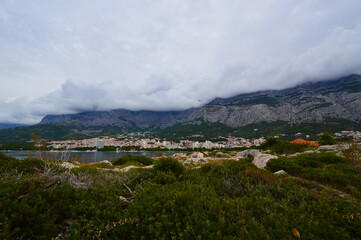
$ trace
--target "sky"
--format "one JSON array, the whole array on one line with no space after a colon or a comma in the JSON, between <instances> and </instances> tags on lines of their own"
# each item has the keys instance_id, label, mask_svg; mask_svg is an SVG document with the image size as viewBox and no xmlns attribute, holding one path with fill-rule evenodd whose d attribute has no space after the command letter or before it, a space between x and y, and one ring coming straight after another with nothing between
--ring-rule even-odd
<instances>
[{"instance_id":1,"label":"sky","mask_svg":"<svg viewBox=\"0 0 361 240\"><path fill-rule=\"evenodd\" d=\"M354 73L361 74L361 0L355 0L160 0L0 0L0 122L33 124L39 122L46 114L64 114L90 110L107 110L120 108L134 110L179 110L201 106L217 97L230 97L238 94L262 90L288 88L305 82L334 79Z\"/></svg>"}]
</instances>

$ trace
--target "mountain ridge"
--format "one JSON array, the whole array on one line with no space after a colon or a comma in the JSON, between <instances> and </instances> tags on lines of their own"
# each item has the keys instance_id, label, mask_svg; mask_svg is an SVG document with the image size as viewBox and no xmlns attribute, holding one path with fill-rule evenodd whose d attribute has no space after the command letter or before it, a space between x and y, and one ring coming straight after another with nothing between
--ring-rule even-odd
<instances>
[{"instance_id":1,"label":"mountain ridge","mask_svg":"<svg viewBox=\"0 0 361 240\"><path fill-rule=\"evenodd\" d=\"M216 98L203 106L198 108L192 108L181 111L150 111L146 110L134 111L123 109L116 109L108 111L90 111L73 114L55 115L51 115L45 116L39 124L62 124L77 127L83 126L88 127L112 126L122 128L137 128L145 130L150 129L171 127L176 124L196 124L202 121L212 123L218 122L231 127L241 127L249 124L263 122L283 121L299 123L304 122L321 122L327 118L344 119L358 122L361 121L361 75L352 74L346 77L334 80L301 84L295 87L281 90L270 90L241 94L228 98Z\"/></svg>"}]
</instances>

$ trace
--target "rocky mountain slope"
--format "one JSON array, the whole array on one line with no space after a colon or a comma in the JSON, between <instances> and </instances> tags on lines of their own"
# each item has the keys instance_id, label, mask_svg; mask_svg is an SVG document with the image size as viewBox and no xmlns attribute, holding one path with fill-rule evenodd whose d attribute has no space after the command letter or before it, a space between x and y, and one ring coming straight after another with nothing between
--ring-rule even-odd
<instances>
[{"instance_id":1,"label":"rocky mountain slope","mask_svg":"<svg viewBox=\"0 0 361 240\"><path fill-rule=\"evenodd\" d=\"M59 115L50 115L43 118L40 124L63 124L68 126L83 127L113 126L123 128L137 128L141 129L164 128L172 126L176 124L197 124L202 122L217 123L222 123L232 127L238 127L253 123L266 122L272 122L277 120L297 123L304 122L321 122L327 119L346 119L358 122L361 121L361 76L355 74L336 80L304 84L296 87L283 90L279 90L263 91L235 96L230 98L218 98L214 100L202 107L189 109L182 111L168 111L164 112L150 111L133 111L120 109L108 111L92 111L75 114Z\"/></svg>"}]
</instances>

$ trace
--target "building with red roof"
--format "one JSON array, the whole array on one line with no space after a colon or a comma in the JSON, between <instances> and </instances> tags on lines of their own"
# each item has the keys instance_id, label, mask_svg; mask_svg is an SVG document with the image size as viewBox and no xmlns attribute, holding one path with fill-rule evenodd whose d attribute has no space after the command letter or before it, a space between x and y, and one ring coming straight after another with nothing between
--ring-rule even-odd
<instances>
[{"instance_id":1,"label":"building with red roof","mask_svg":"<svg viewBox=\"0 0 361 240\"><path fill-rule=\"evenodd\" d=\"M291 143L301 145L306 145L315 146L319 146L319 144L315 142L310 141L302 139L297 139L293 141L291 141Z\"/></svg>"}]
</instances>

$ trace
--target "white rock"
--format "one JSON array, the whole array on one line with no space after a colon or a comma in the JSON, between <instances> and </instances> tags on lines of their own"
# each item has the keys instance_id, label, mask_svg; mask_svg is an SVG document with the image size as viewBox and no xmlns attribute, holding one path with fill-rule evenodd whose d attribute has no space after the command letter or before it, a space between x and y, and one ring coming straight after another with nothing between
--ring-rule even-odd
<instances>
[{"instance_id":1,"label":"white rock","mask_svg":"<svg viewBox=\"0 0 361 240\"><path fill-rule=\"evenodd\" d=\"M73 168L78 168L79 166L72 164L74 163L66 162L62 162L60 165L61 167L69 169L69 170Z\"/></svg>"},{"instance_id":2,"label":"white rock","mask_svg":"<svg viewBox=\"0 0 361 240\"><path fill-rule=\"evenodd\" d=\"M110 165L108 166L112 166L112 163L111 162L107 160L104 160L99 163L104 163Z\"/></svg>"},{"instance_id":3,"label":"white rock","mask_svg":"<svg viewBox=\"0 0 361 240\"><path fill-rule=\"evenodd\" d=\"M285 175L288 173L283 170L280 170L276 172L273 174L280 175Z\"/></svg>"},{"instance_id":4,"label":"white rock","mask_svg":"<svg viewBox=\"0 0 361 240\"><path fill-rule=\"evenodd\" d=\"M236 158L238 159L245 158L249 157L247 156L250 155L254 157L256 157L258 155L262 154L259 150L253 149L249 149L251 150L245 150L236 154Z\"/></svg>"},{"instance_id":5,"label":"white rock","mask_svg":"<svg viewBox=\"0 0 361 240\"><path fill-rule=\"evenodd\" d=\"M321 146L317 149L320 151L333 151L337 150L338 147L335 145L325 145Z\"/></svg>"},{"instance_id":6,"label":"white rock","mask_svg":"<svg viewBox=\"0 0 361 240\"><path fill-rule=\"evenodd\" d=\"M124 202L129 203L128 199L122 196L119 196L119 199Z\"/></svg>"},{"instance_id":7,"label":"white rock","mask_svg":"<svg viewBox=\"0 0 361 240\"><path fill-rule=\"evenodd\" d=\"M197 164L202 163L206 163L209 161L203 158L200 159L198 159L197 163L196 161Z\"/></svg>"},{"instance_id":8,"label":"white rock","mask_svg":"<svg viewBox=\"0 0 361 240\"><path fill-rule=\"evenodd\" d=\"M139 168L139 167L131 165L132 166L130 166L125 167L119 170L122 172L128 172L130 169L135 168Z\"/></svg>"},{"instance_id":9,"label":"white rock","mask_svg":"<svg viewBox=\"0 0 361 240\"><path fill-rule=\"evenodd\" d=\"M318 151L309 150L302 153L298 153L301 154L305 154L314 153Z\"/></svg>"},{"instance_id":10,"label":"white rock","mask_svg":"<svg viewBox=\"0 0 361 240\"><path fill-rule=\"evenodd\" d=\"M182 165L187 165L193 163L193 160L192 159L188 159L182 163L184 164Z\"/></svg>"},{"instance_id":11,"label":"white rock","mask_svg":"<svg viewBox=\"0 0 361 240\"><path fill-rule=\"evenodd\" d=\"M204 158L204 154L200 152L196 152L192 153L189 157L189 158L196 159Z\"/></svg>"},{"instance_id":12,"label":"white rock","mask_svg":"<svg viewBox=\"0 0 361 240\"><path fill-rule=\"evenodd\" d=\"M131 165L132 166L128 166L118 170L122 172L127 172L131 169L136 168L147 168L145 169L153 168L154 165L153 165L142 167Z\"/></svg>"},{"instance_id":13,"label":"white rock","mask_svg":"<svg viewBox=\"0 0 361 240\"><path fill-rule=\"evenodd\" d=\"M176 153L172 155L172 157L177 158L184 158L187 156L183 153Z\"/></svg>"},{"instance_id":14,"label":"white rock","mask_svg":"<svg viewBox=\"0 0 361 240\"><path fill-rule=\"evenodd\" d=\"M279 158L277 156L269 154L260 154L255 156L253 161L251 162L259 168L262 168L266 167L268 161L275 158Z\"/></svg>"}]
</instances>

